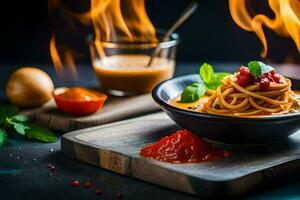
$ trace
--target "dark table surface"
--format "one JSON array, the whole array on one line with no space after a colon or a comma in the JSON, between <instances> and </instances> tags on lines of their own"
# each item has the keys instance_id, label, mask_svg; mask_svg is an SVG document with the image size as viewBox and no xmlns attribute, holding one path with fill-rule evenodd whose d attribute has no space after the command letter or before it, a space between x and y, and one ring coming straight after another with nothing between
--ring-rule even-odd
<instances>
[{"instance_id":1,"label":"dark table surface","mask_svg":"<svg viewBox=\"0 0 300 200\"><path fill-rule=\"evenodd\" d=\"M198 197L178 192L141 181L123 176L106 170L94 167L69 158L63 155L60 151L60 138L56 143L47 144L39 143L26 140L17 136L10 136L8 144L0 148L0 200L30 199L68 199L72 200L79 199L116 199L116 193L120 192L124 195L124 199L170 199L174 200L181 199L199 199ZM293 175L283 180L279 180L270 185L247 194L242 198L249 199L288 199L292 200L296 199L300 199L300 175ZM82 65L78 67L79 75L79 80L67 85L97 86L97 82L89 65ZM4 89L7 78L19 65L0 65L0 100L5 101ZM178 63L176 70L176 76L185 74L196 73L200 64L194 63ZM240 64L234 63L228 63L224 64L216 63L215 65L218 71L231 71L238 68ZM53 77L56 86L65 85L64 81L58 80L51 65L38 65ZM77 180L83 183L86 181L92 181L92 188L86 188L82 186L72 189L71 184L73 180ZM284 70L295 76L300 76L298 68ZM55 172L50 173L47 168L48 164L53 164L56 168ZM96 195L95 188L100 188L103 192L102 196Z\"/></svg>"}]
</instances>

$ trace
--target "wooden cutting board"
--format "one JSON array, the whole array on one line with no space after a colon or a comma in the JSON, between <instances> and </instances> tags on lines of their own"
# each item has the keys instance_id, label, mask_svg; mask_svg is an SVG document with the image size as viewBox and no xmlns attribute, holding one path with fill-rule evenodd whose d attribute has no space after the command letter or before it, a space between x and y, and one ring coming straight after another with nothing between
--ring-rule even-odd
<instances>
[{"instance_id":1,"label":"wooden cutting board","mask_svg":"<svg viewBox=\"0 0 300 200\"><path fill-rule=\"evenodd\" d=\"M275 146L256 147L245 149L240 149L236 147L231 147L232 157L217 161L192 164L172 164L143 158L139 156L139 152L142 147L146 145L154 142L180 128L162 113L141 117L81 130L68 133L62 136L61 145L61 149L64 154L72 158L125 175L170 188L176 190L196 195L213 196L237 195L248 191L260 185L265 185L279 178L289 175L298 170L300 166L300 132L297 132L284 142Z\"/></svg>"},{"instance_id":2,"label":"wooden cutting board","mask_svg":"<svg viewBox=\"0 0 300 200\"><path fill-rule=\"evenodd\" d=\"M92 115L81 117L75 117L71 115L62 112L57 109L54 100L52 100L43 106L39 108L26 110L21 113L30 116L33 121L37 123L45 126L53 130L57 131L66 132L94 126L108 123L122 120L143 115L159 110L159 108L152 99L151 94L142 95L130 97L123 97L109 96L102 109L98 112Z\"/></svg>"}]
</instances>

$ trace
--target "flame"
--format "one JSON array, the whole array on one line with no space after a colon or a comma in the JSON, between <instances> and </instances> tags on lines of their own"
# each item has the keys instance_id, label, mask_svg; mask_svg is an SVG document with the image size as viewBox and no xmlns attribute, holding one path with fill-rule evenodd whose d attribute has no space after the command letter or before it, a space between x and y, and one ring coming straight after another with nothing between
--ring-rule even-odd
<instances>
[{"instance_id":1,"label":"flame","mask_svg":"<svg viewBox=\"0 0 300 200\"><path fill-rule=\"evenodd\" d=\"M85 13L76 13L69 11L63 6L61 6L66 14L68 14L76 19L84 25L92 25L94 29L94 45L96 48L97 52L91 52L92 54L97 53L101 57L105 57L105 55L102 44L103 41L108 42L157 42L156 31L147 14L144 0L91 0L91 10ZM64 57L66 62L68 63L69 68L76 72L76 69L74 61L71 51L67 52L60 50L64 56L60 56L59 52L57 49L55 41L55 36L53 35L50 42L50 53L56 70L58 74L62 73L64 65L60 57ZM55 8L59 7L60 0L50 0L49 5L51 8Z\"/></svg>"},{"instance_id":2,"label":"flame","mask_svg":"<svg viewBox=\"0 0 300 200\"><path fill-rule=\"evenodd\" d=\"M147 15L145 7L145 0L91 0L91 7L90 16L94 27L96 39L96 41L108 41L112 42L127 41L150 42L156 41L156 34L155 29ZM90 15L85 14L78 18L82 21L89 21L85 18Z\"/></svg>"},{"instance_id":3,"label":"flame","mask_svg":"<svg viewBox=\"0 0 300 200\"><path fill-rule=\"evenodd\" d=\"M48 2L48 6L49 10L51 10L55 9L61 4L61 0L49 0Z\"/></svg>"},{"instance_id":4,"label":"flame","mask_svg":"<svg viewBox=\"0 0 300 200\"><path fill-rule=\"evenodd\" d=\"M56 47L55 34L53 34L50 41L50 53L52 60L54 64L54 68L55 68L57 74L62 74L63 70L63 65L59 55L58 51Z\"/></svg>"},{"instance_id":5,"label":"flame","mask_svg":"<svg viewBox=\"0 0 300 200\"><path fill-rule=\"evenodd\" d=\"M50 41L50 53L54 66L56 72L61 78L64 77L64 72L67 71L69 75L70 74L72 79L77 79L77 75L76 66L74 61L74 57L73 53L69 48L63 49L64 63L60 57L60 55L56 45L55 34L53 34ZM63 67L66 66L66 68Z\"/></svg>"},{"instance_id":6,"label":"flame","mask_svg":"<svg viewBox=\"0 0 300 200\"><path fill-rule=\"evenodd\" d=\"M268 3L275 16L272 20L266 16L262 14L256 14L253 18L247 9L247 5L249 1L243 0L229 0L229 6L232 17L236 24L246 31L253 32L257 35L262 44L263 48L261 52L261 57L266 57L268 50L268 46L266 37L263 28L265 26L271 29L276 33L281 36L288 37L292 38L300 52L300 0L268 0Z\"/></svg>"}]
</instances>

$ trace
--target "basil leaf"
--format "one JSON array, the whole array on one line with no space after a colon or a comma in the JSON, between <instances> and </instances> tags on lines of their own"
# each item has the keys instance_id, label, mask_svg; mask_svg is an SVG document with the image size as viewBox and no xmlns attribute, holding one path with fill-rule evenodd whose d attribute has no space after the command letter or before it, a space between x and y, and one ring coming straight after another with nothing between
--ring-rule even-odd
<instances>
[{"instance_id":1,"label":"basil leaf","mask_svg":"<svg viewBox=\"0 0 300 200\"><path fill-rule=\"evenodd\" d=\"M197 101L200 97L204 96L206 92L206 88L204 84L197 83L193 83L193 84L187 86L184 90L181 95L181 98L180 103L189 103Z\"/></svg>"},{"instance_id":2,"label":"basil leaf","mask_svg":"<svg viewBox=\"0 0 300 200\"><path fill-rule=\"evenodd\" d=\"M13 126L16 132L22 135L25 135L25 130L31 129L29 127L24 125L25 124L19 123L14 123L14 126Z\"/></svg>"},{"instance_id":3,"label":"basil leaf","mask_svg":"<svg viewBox=\"0 0 300 200\"><path fill-rule=\"evenodd\" d=\"M213 68L210 64L204 63L200 68L199 72L201 77L205 84L206 84L210 83L213 78L214 72Z\"/></svg>"},{"instance_id":4,"label":"basil leaf","mask_svg":"<svg viewBox=\"0 0 300 200\"><path fill-rule=\"evenodd\" d=\"M26 122L30 119L26 116L24 115L16 115L12 117L12 120L18 122Z\"/></svg>"},{"instance_id":5,"label":"basil leaf","mask_svg":"<svg viewBox=\"0 0 300 200\"><path fill-rule=\"evenodd\" d=\"M38 125L30 123L26 123L26 127L27 126L30 128L26 130L26 136L31 139L33 139L44 142L54 142L56 141L56 137L54 133L48 129Z\"/></svg>"},{"instance_id":6,"label":"basil leaf","mask_svg":"<svg viewBox=\"0 0 300 200\"><path fill-rule=\"evenodd\" d=\"M214 73L213 78L211 82L207 84L206 85L207 88L210 89L216 90L222 83L222 81L224 78L225 77L229 75L230 75L230 73L220 72L216 73Z\"/></svg>"},{"instance_id":7,"label":"basil leaf","mask_svg":"<svg viewBox=\"0 0 300 200\"><path fill-rule=\"evenodd\" d=\"M257 78L257 77L261 76L262 73L260 65L258 61L252 61L248 63L248 67L250 72L253 76Z\"/></svg>"},{"instance_id":8,"label":"basil leaf","mask_svg":"<svg viewBox=\"0 0 300 200\"><path fill-rule=\"evenodd\" d=\"M203 81L208 89L214 89L214 90L218 88L221 84L224 77L230 74L230 73L221 72L217 73L214 73L214 69L213 68L210 64L204 63L200 68L200 75Z\"/></svg>"},{"instance_id":9,"label":"basil leaf","mask_svg":"<svg viewBox=\"0 0 300 200\"><path fill-rule=\"evenodd\" d=\"M265 64L265 63L258 61L252 61L248 63L248 67L251 74L256 78L262 75L263 74L267 73L273 70L274 70L274 68L270 66Z\"/></svg>"},{"instance_id":10,"label":"basil leaf","mask_svg":"<svg viewBox=\"0 0 300 200\"><path fill-rule=\"evenodd\" d=\"M18 107L11 105L0 105L0 124L2 124L6 122L6 118L10 118L14 116L19 114L19 110Z\"/></svg>"},{"instance_id":11,"label":"basil leaf","mask_svg":"<svg viewBox=\"0 0 300 200\"><path fill-rule=\"evenodd\" d=\"M7 132L3 129L0 128L0 146L4 145L7 141Z\"/></svg>"}]
</instances>

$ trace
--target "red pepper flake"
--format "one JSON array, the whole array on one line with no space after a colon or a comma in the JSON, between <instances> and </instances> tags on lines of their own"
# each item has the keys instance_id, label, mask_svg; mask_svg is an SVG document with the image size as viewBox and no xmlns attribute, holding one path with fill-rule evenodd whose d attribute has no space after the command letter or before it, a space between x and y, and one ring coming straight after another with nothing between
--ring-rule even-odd
<instances>
[{"instance_id":1,"label":"red pepper flake","mask_svg":"<svg viewBox=\"0 0 300 200\"><path fill-rule=\"evenodd\" d=\"M84 187L86 188L90 188L92 184L92 182L90 181L88 181L84 183Z\"/></svg>"},{"instance_id":2,"label":"red pepper flake","mask_svg":"<svg viewBox=\"0 0 300 200\"><path fill-rule=\"evenodd\" d=\"M72 187L78 187L80 185L79 181L76 180L72 182Z\"/></svg>"},{"instance_id":3,"label":"red pepper flake","mask_svg":"<svg viewBox=\"0 0 300 200\"><path fill-rule=\"evenodd\" d=\"M116 196L118 199L122 199L123 198L123 194L119 192L116 194Z\"/></svg>"},{"instance_id":4,"label":"red pepper flake","mask_svg":"<svg viewBox=\"0 0 300 200\"><path fill-rule=\"evenodd\" d=\"M104 192L100 189L96 189L96 194L98 195L102 195L103 193Z\"/></svg>"},{"instance_id":5,"label":"red pepper flake","mask_svg":"<svg viewBox=\"0 0 300 200\"><path fill-rule=\"evenodd\" d=\"M49 171L52 172L53 172L57 169L56 168L53 164L48 164L48 166L47 166Z\"/></svg>"},{"instance_id":6,"label":"red pepper flake","mask_svg":"<svg viewBox=\"0 0 300 200\"><path fill-rule=\"evenodd\" d=\"M57 169L56 168L55 166L51 166L50 169L51 172L53 172Z\"/></svg>"},{"instance_id":7,"label":"red pepper flake","mask_svg":"<svg viewBox=\"0 0 300 200\"><path fill-rule=\"evenodd\" d=\"M217 160L229 156L229 152L224 150L216 149L210 144L204 140L200 137L194 134L187 130L178 130L170 136L164 137L154 144L146 146L140 150L140 155L147 158L154 159L166 162L175 163L191 163Z\"/></svg>"}]
</instances>

